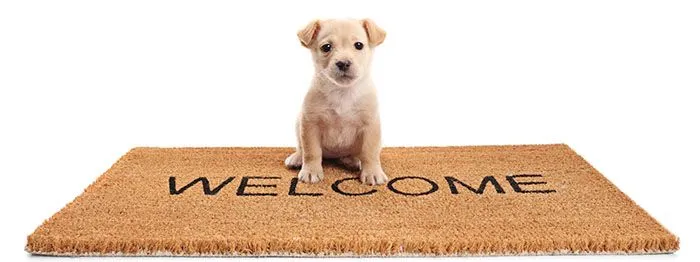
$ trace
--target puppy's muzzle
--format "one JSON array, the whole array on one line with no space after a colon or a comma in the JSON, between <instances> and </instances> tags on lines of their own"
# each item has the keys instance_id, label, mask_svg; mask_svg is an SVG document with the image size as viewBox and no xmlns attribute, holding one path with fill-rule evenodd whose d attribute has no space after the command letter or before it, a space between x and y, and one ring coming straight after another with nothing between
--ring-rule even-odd
<instances>
[{"instance_id":1,"label":"puppy's muzzle","mask_svg":"<svg viewBox=\"0 0 700 262\"><path fill-rule=\"evenodd\" d=\"M335 63L335 64L339 71L346 72L352 64L350 61L346 60L342 61L339 61Z\"/></svg>"}]
</instances>

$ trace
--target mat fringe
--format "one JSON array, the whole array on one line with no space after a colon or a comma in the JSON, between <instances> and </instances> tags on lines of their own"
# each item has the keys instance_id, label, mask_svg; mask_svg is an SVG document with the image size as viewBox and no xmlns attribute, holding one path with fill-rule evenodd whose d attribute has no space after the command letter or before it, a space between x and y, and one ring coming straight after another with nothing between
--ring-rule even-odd
<instances>
[{"instance_id":1,"label":"mat fringe","mask_svg":"<svg viewBox=\"0 0 700 262\"><path fill-rule=\"evenodd\" d=\"M562 241L542 240L544 241L512 243L502 242L487 243L467 241L456 243L397 243L386 241L362 241L356 242L328 240L292 241L245 241L207 240L197 241L175 240L106 241L62 239L35 236L30 237L25 250L32 254L54 256L176 256L256 257L260 256L285 257L384 257L388 256L407 257L440 256L501 256L566 255L623 255L664 254L673 253L679 249L679 238L649 239L638 239L595 241L588 240Z\"/></svg>"}]
</instances>

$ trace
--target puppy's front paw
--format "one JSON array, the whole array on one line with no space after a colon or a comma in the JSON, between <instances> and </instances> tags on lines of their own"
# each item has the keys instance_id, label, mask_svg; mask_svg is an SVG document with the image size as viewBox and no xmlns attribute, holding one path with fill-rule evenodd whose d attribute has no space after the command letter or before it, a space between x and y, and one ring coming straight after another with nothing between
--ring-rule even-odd
<instances>
[{"instance_id":1,"label":"puppy's front paw","mask_svg":"<svg viewBox=\"0 0 700 262\"><path fill-rule=\"evenodd\" d=\"M360 181L365 184L372 185L380 185L386 183L388 180L388 178L380 166L379 168L363 169L360 176Z\"/></svg>"},{"instance_id":2,"label":"puppy's front paw","mask_svg":"<svg viewBox=\"0 0 700 262\"><path fill-rule=\"evenodd\" d=\"M303 182L310 183L316 183L322 180L323 178L323 171L321 167L309 168L308 169L305 165L300 171L298 174L298 179Z\"/></svg>"}]
</instances>

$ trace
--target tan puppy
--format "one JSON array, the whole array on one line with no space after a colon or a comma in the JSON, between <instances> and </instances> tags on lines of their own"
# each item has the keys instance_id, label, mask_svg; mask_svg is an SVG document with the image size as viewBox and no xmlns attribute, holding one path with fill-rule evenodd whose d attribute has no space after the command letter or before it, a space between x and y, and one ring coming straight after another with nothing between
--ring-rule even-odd
<instances>
[{"instance_id":1,"label":"tan puppy","mask_svg":"<svg viewBox=\"0 0 700 262\"><path fill-rule=\"evenodd\" d=\"M380 123L377 106L376 92L370 76L370 66L374 48L384 41L386 33L370 19L362 20L316 20L311 22L297 34L302 45L310 49L315 67L315 75L310 88L305 98L296 126L298 147L297 151L289 156L285 161L286 166L292 168L302 167L297 177L304 182L315 183L323 179L322 158L336 158L350 169L361 169L360 179L364 184L376 185L386 183L388 179L381 166L380 157L381 146L380 137Z\"/></svg>"}]
</instances>

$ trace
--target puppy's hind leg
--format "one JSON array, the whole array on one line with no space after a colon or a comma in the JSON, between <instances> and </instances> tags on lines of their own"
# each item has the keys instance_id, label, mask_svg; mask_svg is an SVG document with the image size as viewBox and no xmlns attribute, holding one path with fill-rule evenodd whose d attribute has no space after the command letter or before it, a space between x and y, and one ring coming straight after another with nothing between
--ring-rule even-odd
<instances>
[{"instance_id":1,"label":"puppy's hind leg","mask_svg":"<svg viewBox=\"0 0 700 262\"><path fill-rule=\"evenodd\" d=\"M291 169L297 169L301 168L301 165L304 164L304 155L302 151L301 150L301 139L300 135L301 130L299 130L299 121L301 121L301 117L300 115L294 127L294 131L297 137L297 151L288 156L284 161L284 165Z\"/></svg>"},{"instance_id":2,"label":"puppy's hind leg","mask_svg":"<svg viewBox=\"0 0 700 262\"><path fill-rule=\"evenodd\" d=\"M292 169L300 169L303 163L302 153L298 150L297 151L293 153L286 158L284 162L286 167Z\"/></svg>"},{"instance_id":3,"label":"puppy's hind leg","mask_svg":"<svg viewBox=\"0 0 700 262\"><path fill-rule=\"evenodd\" d=\"M360 159L354 156L345 156L347 157L343 157L339 158L339 162L344 166L350 170L355 171L359 171L361 168L361 164Z\"/></svg>"},{"instance_id":4,"label":"puppy's hind leg","mask_svg":"<svg viewBox=\"0 0 700 262\"><path fill-rule=\"evenodd\" d=\"M297 145L296 152L293 153L286 158L284 162L286 167L292 169L298 169L302 167L303 161L303 156L302 149L300 144L299 123L299 119L298 119L295 126L295 131L297 139Z\"/></svg>"}]
</instances>

